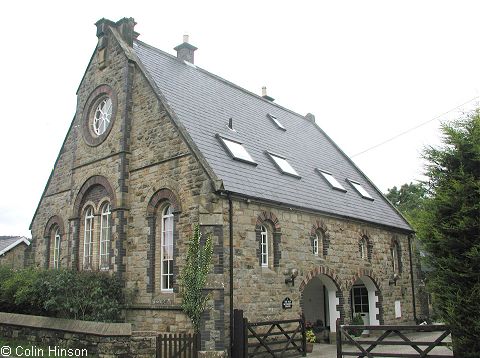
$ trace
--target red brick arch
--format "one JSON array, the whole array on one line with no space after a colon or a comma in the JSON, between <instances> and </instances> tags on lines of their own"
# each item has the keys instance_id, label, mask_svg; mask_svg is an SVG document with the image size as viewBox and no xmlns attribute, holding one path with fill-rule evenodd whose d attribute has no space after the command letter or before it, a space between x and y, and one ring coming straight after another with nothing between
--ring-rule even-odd
<instances>
[{"instance_id":1,"label":"red brick arch","mask_svg":"<svg viewBox=\"0 0 480 358\"><path fill-rule=\"evenodd\" d=\"M178 196L171 190L167 188L162 188L155 193L151 198L147 206L147 216L151 216L155 214L160 204L167 201L172 205L174 212L178 213L181 212L181 207L180 202L177 198Z\"/></svg>"},{"instance_id":2,"label":"red brick arch","mask_svg":"<svg viewBox=\"0 0 480 358\"><path fill-rule=\"evenodd\" d=\"M44 232L44 237L49 237L50 235L51 230L55 225L59 227L60 231L61 236L62 235L65 233L63 220L57 215L55 215L51 217L50 218L47 222Z\"/></svg>"},{"instance_id":3,"label":"red brick arch","mask_svg":"<svg viewBox=\"0 0 480 358\"><path fill-rule=\"evenodd\" d=\"M379 291L380 290L381 290L380 280L378 279L371 268L360 268L352 277L349 281L348 284L349 287L353 286L354 283L360 278L364 276L366 276L370 278Z\"/></svg>"},{"instance_id":4,"label":"red brick arch","mask_svg":"<svg viewBox=\"0 0 480 358\"><path fill-rule=\"evenodd\" d=\"M311 229L311 234L312 236L316 235L317 231L322 231L325 235L327 231L327 228L323 221L320 220L316 220Z\"/></svg>"},{"instance_id":5,"label":"red brick arch","mask_svg":"<svg viewBox=\"0 0 480 358\"><path fill-rule=\"evenodd\" d=\"M281 232L281 228L280 223L276 215L271 212L263 211L262 213L258 215L256 223L256 231L260 231L260 228L263 223L267 221L271 222L275 233L279 233Z\"/></svg>"},{"instance_id":6,"label":"red brick arch","mask_svg":"<svg viewBox=\"0 0 480 358\"><path fill-rule=\"evenodd\" d=\"M323 274L327 276L334 282L337 287L337 290L340 291L341 289L340 285L340 281L337 274L335 270L324 266L317 266L307 274L300 284L299 289L300 292L304 292L303 291L308 283L314 278L321 274Z\"/></svg>"},{"instance_id":7,"label":"red brick arch","mask_svg":"<svg viewBox=\"0 0 480 358\"><path fill-rule=\"evenodd\" d=\"M117 207L116 202L116 197L115 192L111 186L107 178L103 176L97 175L91 177L85 181L78 193L74 205L74 215L80 216L81 205L84 198L90 188L95 185L100 185L104 187L107 192L109 197L111 201L111 206L112 210Z\"/></svg>"}]
</instances>

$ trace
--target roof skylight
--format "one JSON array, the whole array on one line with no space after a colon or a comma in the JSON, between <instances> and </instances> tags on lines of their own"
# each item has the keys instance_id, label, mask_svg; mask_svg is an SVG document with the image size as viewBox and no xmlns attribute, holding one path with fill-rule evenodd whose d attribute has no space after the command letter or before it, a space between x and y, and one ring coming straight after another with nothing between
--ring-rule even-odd
<instances>
[{"instance_id":1,"label":"roof skylight","mask_svg":"<svg viewBox=\"0 0 480 358\"><path fill-rule=\"evenodd\" d=\"M269 113L266 115L275 123L278 128L283 130L286 131L286 129L280 122L277 118L277 117Z\"/></svg>"},{"instance_id":2,"label":"roof skylight","mask_svg":"<svg viewBox=\"0 0 480 358\"><path fill-rule=\"evenodd\" d=\"M362 197L363 198L370 200L374 200L370 194L365 190L361 184L355 181L348 179L347 179L348 181L354 188Z\"/></svg>"},{"instance_id":3,"label":"roof skylight","mask_svg":"<svg viewBox=\"0 0 480 358\"><path fill-rule=\"evenodd\" d=\"M241 142L227 138L225 138L217 134L217 136L232 157L237 160L246 162L251 164L258 165L243 146Z\"/></svg>"},{"instance_id":4,"label":"roof skylight","mask_svg":"<svg viewBox=\"0 0 480 358\"><path fill-rule=\"evenodd\" d=\"M347 191L336 179L331 173L318 169L317 170L329 184L330 184L332 188L337 190L346 192Z\"/></svg>"},{"instance_id":5,"label":"roof skylight","mask_svg":"<svg viewBox=\"0 0 480 358\"><path fill-rule=\"evenodd\" d=\"M266 151L269 156L274 162L277 167L282 173L300 178L300 176L296 171L288 162L285 157Z\"/></svg>"}]
</instances>

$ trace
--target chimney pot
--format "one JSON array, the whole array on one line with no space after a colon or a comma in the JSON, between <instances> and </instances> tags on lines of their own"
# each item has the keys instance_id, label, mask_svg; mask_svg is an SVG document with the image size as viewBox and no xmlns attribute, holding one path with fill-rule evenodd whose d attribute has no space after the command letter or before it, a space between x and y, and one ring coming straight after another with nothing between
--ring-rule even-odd
<instances>
[{"instance_id":1,"label":"chimney pot","mask_svg":"<svg viewBox=\"0 0 480 358\"><path fill-rule=\"evenodd\" d=\"M194 53L197 48L189 43L188 44L189 39L189 35L184 35L183 38L183 43L179 45L173 49L177 51L177 58L181 60L189 62L193 64L194 64Z\"/></svg>"},{"instance_id":2,"label":"chimney pot","mask_svg":"<svg viewBox=\"0 0 480 358\"><path fill-rule=\"evenodd\" d=\"M272 102L274 101L274 98L271 97L267 95L267 90L266 86L263 86L262 89L262 96L263 98Z\"/></svg>"}]
</instances>

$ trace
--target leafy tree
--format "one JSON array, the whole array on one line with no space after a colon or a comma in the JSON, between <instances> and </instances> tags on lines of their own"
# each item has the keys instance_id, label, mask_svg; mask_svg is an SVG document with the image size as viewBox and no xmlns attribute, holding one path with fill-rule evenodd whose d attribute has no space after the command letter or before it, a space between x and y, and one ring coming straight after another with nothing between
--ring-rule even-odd
<instances>
[{"instance_id":1,"label":"leafy tree","mask_svg":"<svg viewBox=\"0 0 480 358\"><path fill-rule=\"evenodd\" d=\"M208 296L203 291L205 287L208 275L212 261L213 247L211 236L207 236L204 244L201 243L201 236L198 224L194 228L194 233L193 237L188 244L188 249L186 263L182 271L181 276L183 291L183 296L182 307L184 311L191 320L195 331L198 333L200 329L200 320L202 313L207 309Z\"/></svg>"},{"instance_id":2,"label":"leafy tree","mask_svg":"<svg viewBox=\"0 0 480 358\"><path fill-rule=\"evenodd\" d=\"M422 182L417 183L403 184L399 189L395 186L389 190L385 195L390 201L405 217L412 225L416 229L417 229L421 215L425 208L425 202L427 198L427 190Z\"/></svg>"},{"instance_id":3,"label":"leafy tree","mask_svg":"<svg viewBox=\"0 0 480 358\"><path fill-rule=\"evenodd\" d=\"M478 110L465 118L442 126L443 144L440 148L429 147L424 150L424 157L428 162L426 169L428 197L425 210L419 229L423 247L428 253L427 258L431 271L428 278L428 286L433 295L435 307L441 319L451 327L452 331L454 352L457 357L478 357L480 350L480 175L480 111Z\"/></svg>"}]
</instances>

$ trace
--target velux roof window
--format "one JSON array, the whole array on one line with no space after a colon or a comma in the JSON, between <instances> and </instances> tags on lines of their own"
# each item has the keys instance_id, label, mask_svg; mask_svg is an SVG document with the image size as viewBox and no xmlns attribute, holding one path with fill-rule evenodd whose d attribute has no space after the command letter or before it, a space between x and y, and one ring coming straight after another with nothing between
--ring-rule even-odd
<instances>
[{"instance_id":1,"label":"velux roof window","mask_svg":"<svg viewBox=\"0 0 480 358\"><path fill-rule=\"evenodd\" d=\"M286 131L286 129L280 122L277 118L277 117L269 113L266 115L275 123L278 128L284 131Z\"/></svg>"},{"instance_id":2,"label":"velux roof window","mask_svg":"<svg viewBox=\"0 0 480 358\"><path fill-rule=\"evenodd\" d=\"M374 200L370 194L365 190L361 184L355 181L348 179L347 179L348 181L353 187L362 197L363 198L370 200Z\"/></svg>"},{"instance_id":3,"label":"velux roof window","mask_svg":"<svg viewBox=\"0 0 480 358\"><path fill-rule=\"evenodd\" d=\"M221 142L229 153L234 159L252 164L257 165L257 164L243 146L241 142L231 139L223 137L217 134L217 138L219 138Z\"/></svg>"},{"instance_id":4,"label":"velux roof window","mask_svg":"<svg viewBox=\"0 0 480 358\"><path fill-rule=\"evenodd\" d=\"M300 178L300 176L296 171L288 162L285 157L266 151L267 155L271 158L277 167L282 173Z\"/></svg>"},{"instance_id":5,"label":"velux roof window","mask_svg":"<svg viewBox=\"0 0 480 358\"><path fill-rule=\"evenodd\" d=\"M318 169L316 169L321 175L331 186L334 189L345 192L347 191L336 179L331 173Z\"/></svg>"}]
</instances>

